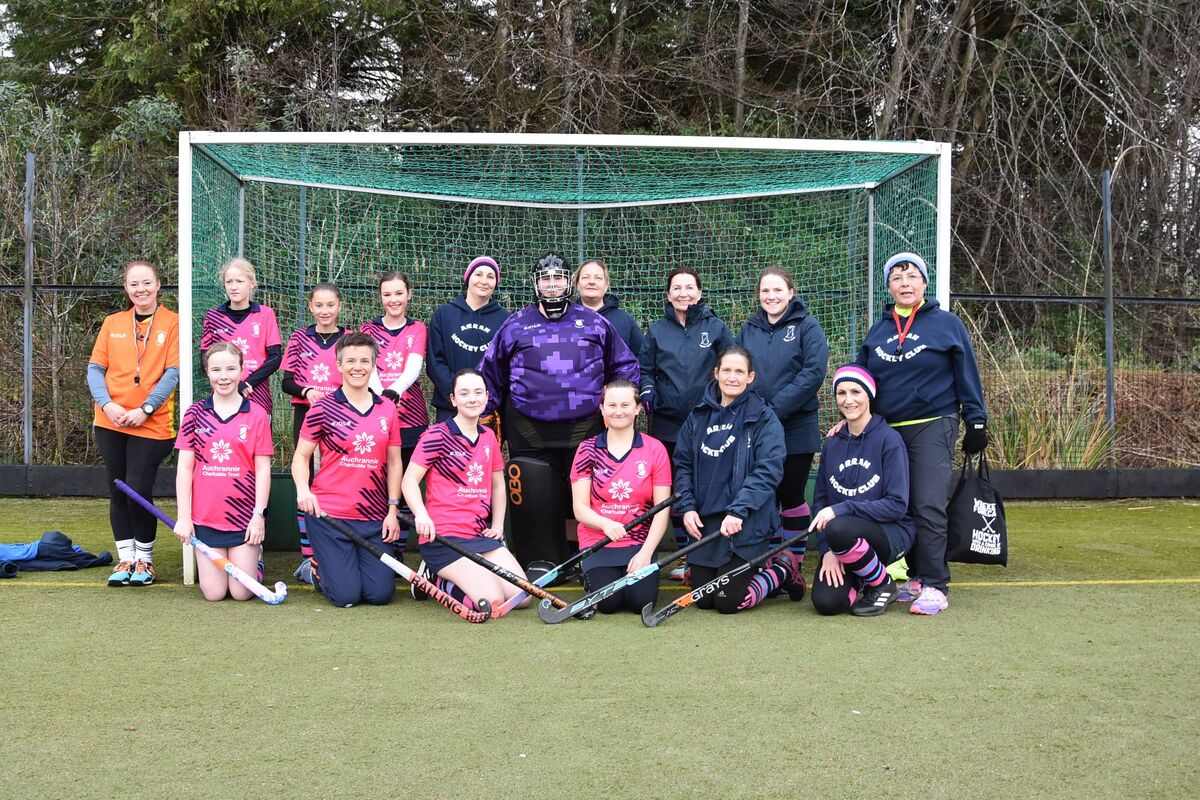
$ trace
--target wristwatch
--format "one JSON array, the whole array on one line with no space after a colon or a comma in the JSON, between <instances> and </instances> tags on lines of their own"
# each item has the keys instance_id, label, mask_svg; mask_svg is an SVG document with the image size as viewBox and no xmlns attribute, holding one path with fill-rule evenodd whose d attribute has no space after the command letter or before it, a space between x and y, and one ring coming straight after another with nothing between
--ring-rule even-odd
<instances>
[{"instance_id":1,"label":"wristwatch","mask_svg":"<svg viewBox=\"0 0 1200 800\"><path fill-rule=\"evenodd\" d=\"M155 411L155 407L148 402L141 405L141 409L147 416L151 416Z\"/></svg>"},{"instance_id":2,"label":"wristwatch","mask_svg":"<svg viewBox=\"0 0 1200 800\"><path fill-rule=\"evenodd\" d=\"M388 498L388 506L398 507L397 508L401 505L402 501L396 498Z\"/></svg>"},{"instance_id":3,"label":"wristwatch","mask_svg":"<svg viewBox=\"0 0 1200 800\"><path fill-rule=\"evenodd\" d=\"M252 513L252 517L264 517L266 508L254 508Z\"/></svg>"}]
</instances>

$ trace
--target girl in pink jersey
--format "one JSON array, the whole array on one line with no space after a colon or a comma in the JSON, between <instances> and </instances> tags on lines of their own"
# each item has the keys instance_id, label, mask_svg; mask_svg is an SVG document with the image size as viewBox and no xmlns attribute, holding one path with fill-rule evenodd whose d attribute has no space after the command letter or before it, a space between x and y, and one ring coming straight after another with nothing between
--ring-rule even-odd
<instances>
[{"instance_id":1,"label":"girl in pink jersey","mask_svg":"<svg viewBox=\"0 0 1200 800\"><path fill-rule=\"evenodd\" d=\"M403 457L406 464L410 462L418 440L428 426L428 411L419 381L424 363L427 335L425 324L405 315L412 296L410 278L402 272L393 271L382 274L379 284L383 315L360 325L360 330L373 338L379 347L376 369L371 378L371 390L396 404L400 427ZM402 526L400 538L396 544L396 552L403 552L407 544L408 530Z\"/></svg>"},{"instance_id":2,"label":"girl in pink jersey","mask_svg":"<svg viewBox=\"0 0 1200 800\"><path fill-rule=\"evenodd\" d=\"M303 512L315 559L320 565L319 587L334 606L349 607L362 602L379 606L390 602L395 593L395 576L388 566L337 529L327 517L335 518L380 549L398 539L398 500L403 467L396 407L368 390L370 377L375 367L376 343L362 332L350 332L336 346L337 365L343 380L342 386L316 402L306 416L291 466L298 509ZM309 461L320 447L322 467L310 484Z\"/></svg>"},{"instance_id":3,"label":"girl in pink jersey","mask_svg":"<svg viewBox=\"0 0 1200 800\"><path fill-rule=\"evenodd\" d=\"M470 599L485 598L495 607L521 590L486 569L439 543L437 538L453 538L455 543L480 554L522 577L526 575L504 544L503 529L506 506L504 467L498 440L491 429L479 423L489 398L481 373L470 368L459 371L452 382L450 399L456 409L456 415L432 426L421 437L403 478L403 496L413 511L422 557L429 572L452 583ZM420 482L426 479L426 494L422 499Z\"/></svg>"},{"instance_id":4,"label":"girl in pink jersey","mask_svg":"<svg viewBox=\"0 0 1200 800\"><path fill-rule=\"evenodd\" d=\"M213 391L209 398L193 404L183 415L175 447L179 451L176 484L178 512L175 534L185 544L193 535L249 574L254 575L264 534L264 514L270 491L272 443L269 415L238 391L244 368L243 352L238 345L227 342L213 345L204 352L202 363ZM198 560L200 589L207 600L218 601L228 596L245 601L254 595L206 557Z\"/></svg>"},{"instance_id":5,"label":"girl in pink jersey","mask_svg":"<svg viewBox=\"0 0 1200 800\"><path fill-rule=\"evenodd\" d=\"M336 349L338 342L345 333L345 328L337 324L342 302L340 290L331 283L323 282L315 285L310 293L309 308L315 320L314 324L294 331L289 339L282 365L282 389L293 398L293 443L297 444L309 407L342 386L342 375L337 366ZM317 585L316 564L303 515L298 513L297 522L300 533L300 551L303 561L294 574L307 582ZM315 469L311 459L307 468L310 479Z\"/></svg>"},{"instance_id":6,"label":"girl in pink jersey","mask_svg":"<svg viewBox=\"0 0 1200 800\"><path fill-rule=\"evenodd\" d=\"M664 445L655 439L634 429L640 406L637 388L628 380L618 379L604 386L601 409L606 431L582 442L576 452L570 474L574 513L578 523L579 546L583 550L606 536L612 543L585 559L582 566L586 591L593 591L649 564L668 525L669 516L666 509L628 533L623 525L670 495L672 480L670 464ZM597 609L603 613L614 613L623 609L639 612L648 603L656 603L660 573L655 574L600 602Z\"/></svg>"},{"instance_id":7,"label":"girl in pink jersey","mask_svg":"<svg viewBox=\"0 0 1200 800\"><path fill-rule=\"evenodd\" d=\"M270 307L254 302L253 297L257 284L253 265L245 258L235 258L226 263L219 273L228 301L206 312L203 320L200 346L203 351L220 342L231 342L238 346L243 355L243 372L240 377L242 394L271 415L272 401L268 378L281 367L282 349L280 334L274 311Z\"/></svg>"}]
</instances>

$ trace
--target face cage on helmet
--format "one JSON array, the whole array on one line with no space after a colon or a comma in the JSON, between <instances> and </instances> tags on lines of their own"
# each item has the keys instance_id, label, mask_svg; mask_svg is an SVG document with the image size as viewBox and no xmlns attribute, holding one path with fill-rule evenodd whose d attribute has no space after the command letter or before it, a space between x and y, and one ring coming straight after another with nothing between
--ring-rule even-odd
<instances>
[{"instance_id":1,"label":"face cage on helmet","mask_svg":"<svg viewBox=\"0 0 1200 800\"><path fill-rule=\"evenodd\" d=\"M568 306L573 289L573 277L570 271L560 267L550 267L534 271L532 282L536 300L543 308L551 319L555 319L563 314ZM541 278L560 276L565 280L565 288L561 297L549 298L543 296L538 284Z\"/></svg>"}]
</instances>

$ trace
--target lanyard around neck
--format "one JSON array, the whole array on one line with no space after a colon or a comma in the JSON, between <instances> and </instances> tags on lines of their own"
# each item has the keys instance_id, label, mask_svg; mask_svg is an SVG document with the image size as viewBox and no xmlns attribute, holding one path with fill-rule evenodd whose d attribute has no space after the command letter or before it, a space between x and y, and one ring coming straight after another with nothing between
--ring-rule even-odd
<instances>
[{"instance_id":1,"label":"lanyard around neck","mask_svg":"<svg viewBox=\"0 0 1200 800\"><path fill-rule=\"evenodd\" d=\"M141 364L149 345L153 329L154 321L158 306L156 304L155 311L149 316L149 324L146 332L144 344L139 348L138 323L136 310L133 310L133 332L135 355L136 358L135 367L134 385L139 387L141 382L140 371Z\"/></svg>"},{"instance_id":2,"label":"lanyard around neck","mask_svg":"<svg viewBox=\"0 0 1200 800\"><path fill-rule=\"evenodd\" d=\"M913 323L917 312L916 308L912 308L902 328L898 313L893 305L893 311L892 313L898 334L898 340L895 352L896 356L900 354L905 340Z\"/></svg>"}]
</instances>

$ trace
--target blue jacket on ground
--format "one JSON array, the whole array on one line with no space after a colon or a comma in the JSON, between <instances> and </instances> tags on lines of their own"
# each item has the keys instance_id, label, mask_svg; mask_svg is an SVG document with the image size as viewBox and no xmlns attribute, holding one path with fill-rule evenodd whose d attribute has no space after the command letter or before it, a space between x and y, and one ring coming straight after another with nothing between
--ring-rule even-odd
<instances>
[{"instance_id":1,"label":"blue jacket on ground","mask_svg":"<svg viewBox=\"0 0 1200 800\"><path fill-rule=\"evenodd\" d=\"M665 304L664 316L651 324L639 355L641 370L641 389L654 389L656 401L651 413L649 433L662 441L676 442L680 426L702 397L706 386L712 382L712 373L718 354L733 343L733 336L726 325L704 300L688 308L685 326L680 324L670 303Z\"/></svg>"},{"instance_id":2,"label":"blue jacket on ground","mask_svg":"<svg viewBox=\"0 0 1200 800\"><path fill-rule=\"evenodd\" d=\"M870 327L855 362L867 368L876 379L877 395L872 404L873 410L893 423L959 415L967 422L986 422L981 381L972 347L964 325L955 314L941 309L936 299L928 299L917 309L900 354L895 354L898 336L891 306L886 307L883 317Z\"/></svg>"},{"instance_id":3,"label":"blue jacket on ground","mask_svg":"<svg viewBox=\"0 0 1200 800\"><path fill-rule=\"evenodd\" d=\"M874 414L861 435L854 436L845 425L835 435L824 440L814 491L813 516L826 507L831 507L837 516L853 516L881 524L892 523L901 540L892 542L895 552L907 552L915 539L915 524L909 513L909 467L907 449L899 433L889 427L882 416ZM823 531L817 533L817 543L822 554L829 550Z\"/></svg>"},{"instance_id":4,"label":"blue jacket on ground","mask_svg":"<svg viewBox=\"0 0 1200 800\"><path fill-rule=\"evenodd\" d=\"M69 537L58 531L46 531L37 542L14 544L0 544L0 561L16 562L22 571L42 571L73 570L111 564L113 559L110 551L102 551L98 554L91 553L74 544Z\"/></svg>"},{"instance_id":5,"label":"blue jacket on ground","mask_svg":"<svg viewBox=\"0 0 1200 800\"><path fill-rule=\"evenodd\" d=\"M639 354L643 345L644 335L642 330L636 320L620 306L619 298L612 294L606 294L601 308L597 312L611 324L626 345L635 356Z\"/></svg>"},{"instance_id":6,"label":"blue jacket on ground","mask_svg":"<svg viewBox=\"0 0 1200 800\"><path fill-rule=\"evenodd\" d=\"M432 402L436 408L452 410L449 394L454 375L461 369L477 367L484 352L500 326L511 314L493 299L477 310L473 310L462 295L435 309L428 327L426 369L434 388Z\"/></svg>"},{"instance_id":7,"label":"blue jacket on ground","mask_svg":"<svg viewBox=\"0 0 1200 800\"><path fill-rule=\"evenodd\" d=\"M750 387L765 400L781 421L785 432L787 454L814 453L820 449L821 439L818 424L819 393L826 376L829 354L826 338L820 326L808 312L805 302L798 296L794 296L789 306L773 326L761 308L742 326L737 342L751 353L756 378Z\"/></svg>"},{"instance_id":8,"label":"blue jacket on ground","mask_svg":"<svg viewBox=\"0 0 1200 800\"><path fill-rule=\"evenodd\" d=\"M782 479L785 455L784 433L777 417L758 395L747 391L734 402L745 404L741 426L733 446L737 448L731 483L735 494L726 512L743 520L742 531L731 537L722 537L688 555L688 561L702 566L718 567L727 563L733 553L747 561L767 551L770 534L782 528L775 498L778 485ZM720 395L715 381L710 381L704 392L703 399L681 426L674 456L674 490L682 495L675 507L680 515L698 509L698 499L708 491L708 487L697 485L696 460L704 456L697 448L711 419L719 415ZM713 532L704 528L702 535Z\"/></svg>"}]
</instances>

